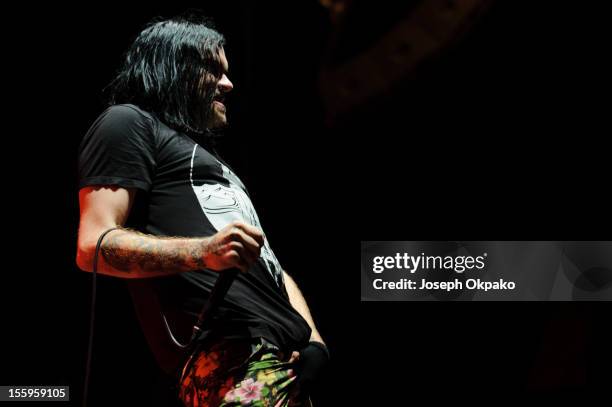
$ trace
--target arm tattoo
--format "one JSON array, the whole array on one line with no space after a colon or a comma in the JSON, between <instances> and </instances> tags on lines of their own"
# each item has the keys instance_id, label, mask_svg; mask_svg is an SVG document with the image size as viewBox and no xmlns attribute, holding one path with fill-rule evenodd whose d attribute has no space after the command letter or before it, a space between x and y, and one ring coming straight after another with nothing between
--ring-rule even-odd
<instances>
[{"instance_id":1,"label":"arm tattoo","mask_svg":"<svg viewBox=\"0 0 612 407\"><path fill-rule=\"evenodd\" d=\"M162 238L143 234L139 232L123 228L124 233L113 233L106 238L101 247L102 256L109 265L118 270L128 272L139 270L149 273L153 272L162 274L166 273L201 269L206 267L199 244L193 239L166 237Z\"/></svg>"}]
</instances>

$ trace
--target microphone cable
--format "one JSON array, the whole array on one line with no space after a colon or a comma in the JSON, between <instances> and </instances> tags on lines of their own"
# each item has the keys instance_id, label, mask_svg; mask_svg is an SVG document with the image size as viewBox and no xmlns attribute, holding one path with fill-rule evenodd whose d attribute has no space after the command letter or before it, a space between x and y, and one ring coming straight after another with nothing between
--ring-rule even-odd
<instances>
[{"instance_id":1,"label":"microphone cable","mask_svg":"<svg viewBox=\"0 0 612 407\"><path fill-rule=\"evenodd\" d=\"M193 327L192 335L187 344L180 343L173 334L166 319L165 314L161 313L168 335L174 344L181 349L185 350L189 350L196 341L200 333L205 322L211 318L211 314L216 310L222 301L237 275L240 271L236 268L232 268L221 272L221 273L212 289L209 299L205 304L200 314L196 323ZM92 272L92 289L90 315L90 323L85 373L83 392L82 406L86 407L90 380L93 344L95 320L96 290L96 282L98 257L102 241L107 234L112 231L118 229L122 229L122 226L116 226L105 231L101 234L97 242L94 254Z\"/></svg>"},{"instance_id":2,"label":"microphone cable","mask_svg":"<svg viewBox=\"0 0 612 407\"><path fill-rule=\"evenodd\" d=\"M90 313L90 323L88 345L83 392L83 396L82 403L83 407L87 407L87 401L89 386L91 366L94 331L95 310L96 298L96 281L98 257L99 252L102 241L107 234L111 231L122 228L118 226L109 229L102 233L98 239L94 254L92 272L92 289Z\"/></svg>"}]
</instances>

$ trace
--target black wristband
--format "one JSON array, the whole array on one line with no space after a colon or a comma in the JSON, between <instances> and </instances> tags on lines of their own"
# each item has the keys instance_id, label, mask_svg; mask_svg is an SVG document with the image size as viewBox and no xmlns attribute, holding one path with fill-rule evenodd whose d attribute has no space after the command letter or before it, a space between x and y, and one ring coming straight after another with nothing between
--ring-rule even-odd
<instances>
[{"instance_id":1,"label":"black wristband","mask_svg":"<svg viewBox=\"0 0 612 407\"><path fill-rule=\"evenodd\" d=\"M315 341L310 341L309 344L300 350L300 357L297 362L296 368L297 376L297 380L302 396L307 397L316 385L318 379L325 368L329 360L329 352L327 348L323 343Z\"/></svg>"},{"instance_id":2,"label":"black wristband","mask_svg":"<svg viewBox=\"0 0 612 407\"><path fill-rule=\"evenodd\" d=\"M324 343L317 341L310 341L309 344L310 345L317 347L325 352L328 361L330 359L330 355L329 351L327 347Z\"/></svg>"}]
</instances>

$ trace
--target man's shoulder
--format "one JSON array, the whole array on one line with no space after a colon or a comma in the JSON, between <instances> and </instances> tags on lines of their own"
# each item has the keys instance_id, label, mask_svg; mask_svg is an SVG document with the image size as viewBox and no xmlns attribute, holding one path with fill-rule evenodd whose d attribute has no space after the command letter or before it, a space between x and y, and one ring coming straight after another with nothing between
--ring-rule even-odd
<instances>
[{"instance_id":1,"label":"man's shoulder","mask_svg":"<svg viewBox=\"0 0 612 407\"><path fill-rule=\"evenodd\" d=\"M158 131L158 125L154 115L141 108L136 105L130 104L116 104L107 107L98 117L92 125L84 138L84 142L91 140L104 140L109 143L113 143L117 142L122 143L129 139L139 138L148 142L154 143L157 137Z\"/></svg>"},{"instance_id":2,"label":"man's shoulder","mask_svg":"<svg viewBox=\"0 0 612 407\"><path fill-rule=\"evenodd\" d=\"M104 111L102 115L109 119L124 121L134 121L145 120L154 123L156 120L154 115L136 105L132 104L116 104L110 106Z\"/></svg>"}]
</instances>

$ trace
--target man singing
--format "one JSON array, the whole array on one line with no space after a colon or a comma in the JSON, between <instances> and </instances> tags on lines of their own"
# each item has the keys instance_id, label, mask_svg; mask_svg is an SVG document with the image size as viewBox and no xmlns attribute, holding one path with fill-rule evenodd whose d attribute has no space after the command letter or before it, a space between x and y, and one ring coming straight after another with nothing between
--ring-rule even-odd
<instances>
[{"instance_id":1,"label":"man singing","mask_svg":"<svg viewBox=\"0 0 612 407\"><path fill-rule=\"evenodd\" d=\"M227 122L225 96L233 87L228 77L228 63L224 49L224 37L203 20L190 17L153 22L141 32L127 52L123 65L110 86L110 106L95 121L81 143L79 155L79 184L80 220L76 261L81 270L92 271L96 243L104 232L109 231L102 240L98 265L99 273L145 284L154 293L161 310L152 318L163 318L170 334L194 323L220 274L230 269L240 270L229 290L198 338L199 345L177 372L179 397L186 406L277 406L310 405L308 394L315 379L330 356L316 328L305 301L294 281L281 267L264 234L258 217L243 183L214 150L214 139ZM146 313L156 311L139 305L139 291L132 291L135 305Z\"/></svg>"}]
</instances>

